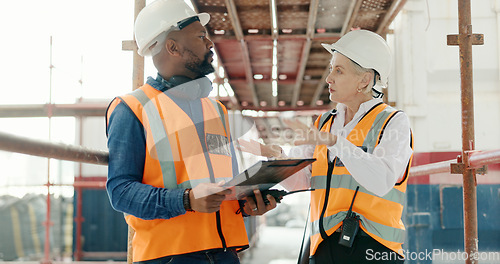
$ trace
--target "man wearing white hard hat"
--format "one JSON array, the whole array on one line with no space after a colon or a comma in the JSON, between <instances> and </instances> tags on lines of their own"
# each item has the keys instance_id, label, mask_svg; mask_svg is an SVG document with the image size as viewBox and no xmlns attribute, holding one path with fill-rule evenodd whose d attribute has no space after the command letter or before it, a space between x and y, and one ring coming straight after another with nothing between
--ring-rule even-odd
<instances>
[{"instance_id":1,"label":"man wearing white hard hat","mask_svg":"<svg viewBox=\"0 0 500 264\"><path fill-rule=\"evenodd\" d=\"M321 44L333 55L330 64L330 73L326 79L330 95L330 100L337 103L336 109L323 114L315 122L312 128L298 121L286 120L284 121L300 135L288 156L300 158L317 158L314 163L281 183L288 189L301 189L309 187L316 190L311 192L311 206L310 263L320 264L341 263L404 263L404 254L402 247L405 237L405 228L401 219L406 195L405 194L412 153L412 137L408 118L405 114L383 103L380 88L386 86L391 69L392 56L385 39L374 33L366 30L356 30L348 33L333 44ZM277 146L260 146L264 149Z\"/></svg>"},{"instance_id":2,"label":"man wearing white hard hat","mask_svg":"<svg viewBox=\"0 0 500 264\"><path fill-rule=\"evenodd\" d=\"M133 261L139 263L239 263L237 252L248 248L248 241L242 216L261 215L276 207L276 200L268 195L269 204L265 204L260 193L256 191L255 199L249 198L245 201L227 200L231 191L221 186L239 172L231 138L226 108L218 101L208 98L212 85L206 75L213 72L213 44L207 37L205 26L211 17L205 13L197 14L182 0L157 0L144 8L137 17L134 29L139 55L151 56L158 73L156 78L149 77L145 85L131 93L115 98L108 108L106 117L109 154L109 163L107 189L112 206L117 210L125 213L126 222L136 231L133 240Z\"/></svg>"}]
</instances>

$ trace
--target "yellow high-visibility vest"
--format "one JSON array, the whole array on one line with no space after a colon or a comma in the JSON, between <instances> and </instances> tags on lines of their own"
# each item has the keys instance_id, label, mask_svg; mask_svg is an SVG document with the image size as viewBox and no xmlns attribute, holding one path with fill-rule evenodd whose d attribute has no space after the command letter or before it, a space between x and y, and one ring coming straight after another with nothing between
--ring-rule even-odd
<instances>
[{"instance_id":1,"label":"yellow high-visibility vest","mask_svg":"<svg viewBox=\"0 0 500 264\"><path fill-rule=\"evenodd\" d=\"M227 110L220 102L205 97L197 100L201 101L201 111L187 113L177 104L184 99L175 98L167 92L162 92L146 84L140 88L127 95L116 98L110 105L107 112L108 120L115 107L121 102L125 103L134 113L144 127L146 142L146 153L143 177L143 183L162 188L175 189L193 188L201 183L216 182L232 179L233 172L231 151L229 146L230 138ZM150 260L172 255L177 255L213 249L228 248L239 250L248 247L248 240L242 216L238 211L240 207L238 201L223 201L219 212L213 213L190 212L170 219L145 220L131 215L125 217L127 222L135 231L132 244L134 252L133 262ZM191 115L203 115L203 133L194 123Z\"/></svg>"},{"instance_id":2,"label":"yellow high-visibility vest","mask_svg":"<svg viewBox=\"0 0 500 264\"><path fill-rule=\"evenodd\" d=\"M360 216L360 228L377 241L397 253L402 254L402 244L404 240L405 227L401 219L406 193L407 179L411 162L410 158L404 177L384 196L380 197L372 193L362 186L355 180L337 157L334 161L334 165L329 188L327 190L328 150L325 145L320 145L315 148L314 156L317 160L313 164L312 169L311 188L317 189L311 193L311 226L312 224L310 254L314 255L320 243L338 229L341 225L351 204L356 187L361 186L351 210ZM384 129L389 121L398 111L385 104L381 103L371 109L359 122L347 136L347 140L371 154L382 138ZM316 120L315 125L318 129L322 125L320 130L330 132L333 121L331 116L325 121L326 114Z\"/></svg>"}]
</instances>

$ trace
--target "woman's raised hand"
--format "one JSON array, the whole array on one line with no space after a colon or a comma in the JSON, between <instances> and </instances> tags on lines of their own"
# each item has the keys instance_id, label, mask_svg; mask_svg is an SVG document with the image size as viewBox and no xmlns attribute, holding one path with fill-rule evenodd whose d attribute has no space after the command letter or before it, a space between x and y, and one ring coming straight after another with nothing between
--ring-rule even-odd
<instances>
[{"instance_id":1,"label":"woman's raised hand","mask_svg":"<svg viewBox=\"0 0 500 264\"><path fill-rule=\"evenodd\" d=\"M280 146L272 144L273 145L266 145L261 143L254 140L247 141L247 140L242 139L238 139L238 144L237 148L245 152L247 152L255 155L262 156L270 158L272 157L279 158L282 156L282 150Z\"/></svg>"},{"instance_id":2,"label":"woman's raised hand","mask_svg":"<svg viewBox=\"0 0 500 264\"><path fill-rule=\"evenodd\" d=\"M295 138L294 143L296 145L324 145L331 146L335 144L337 140L337 137L331 133L327 132L320 131L313 126L309 126L297 120L285 119L284 122L287 125L294 131Z\"/></svg>"}]
</instances>

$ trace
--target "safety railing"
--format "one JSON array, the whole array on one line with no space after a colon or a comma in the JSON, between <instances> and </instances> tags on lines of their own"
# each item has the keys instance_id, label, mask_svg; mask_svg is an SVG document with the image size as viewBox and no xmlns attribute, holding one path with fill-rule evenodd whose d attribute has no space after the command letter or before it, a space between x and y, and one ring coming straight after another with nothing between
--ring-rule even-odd
<instances>
[{"instance_id":1,"label":"safety railing","mask_svg":"<svg viewBox=\"0 0 500 264\"><path fill-rule=\"evenodd\" d=\"M3 132L0 132L0 150L25 154L42 157L63 160L86 163L102 165L108 165L108 151L94 150L79 146L77 146L61 143L56 143L17 136Z\"/></svg>"},{"instance_id":2,"label":"safety railing","mask_svg":"<svg viewBox=\"0 0 500 264\"><path fill-rule=\"evenodd\" d=\"M29 138L10 134L4 132L0 132L0 150L25 154L29 155L83 163L102 165L108 165L108 151L96 150L83 147L61 143L57 143ZM77 210L75 219L76 225L76 234L75 257L78 261L83 253L81 243L81 224L83 220L81 213L81 208L78 207L81 203L81 194L82 188L105 188L105 181L80 181L81 177L76 177L73 186L78 194L77 200ZM45 185L47 188L47 208L46 219L44 223L45 229L44 257L41 263L51 263L50 252L50 227L51 229L50 212L51 208L50 191L51 186L56 186L59 184L54 184L49 181Z\"/></svg>"},{"instance_id":3,"label":"safety railing","mask_svg":"<svg viewBox=\"0 0 500 264\"><path fill-rule=\"evenodd\" d=\"M453 168L454 164L460 164L463 160L460 155L457 159L439 162L423 165L412 167L410 171L410 176L413 177L426 175L440 173L450 173L454 174ZM474 169L481 169L485 166L492 164L500 163L500 149L496 150L482 151L476 151L470 152L469 157L469 168Z\"/></svg>"}]
</instances>

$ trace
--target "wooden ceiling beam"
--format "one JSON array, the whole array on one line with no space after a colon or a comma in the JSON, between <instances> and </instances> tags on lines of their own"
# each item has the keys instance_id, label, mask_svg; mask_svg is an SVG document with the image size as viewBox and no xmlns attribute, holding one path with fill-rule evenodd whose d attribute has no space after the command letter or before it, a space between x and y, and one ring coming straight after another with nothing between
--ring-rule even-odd
<instances>
[{"instance_id":1,"label":"wooden ceiling beam","mask_svg":"<svg viewBox=\"0 0 500 264\"><path fill-rule=\"evenodd\" d=\"M357 17L362 4L363 0L357 0L352 2L347 13L348 14L345 21L341 32L341 36L342 36L348 32L353 26Z\"/></svg>"},{"instance_id":2,"label":"wooden ceiling beam","mask_svg":"<svg viewBox=\"0 0 500 264\"><path fill-rule=\"evenodd\" d=\"M277 81L279 85L293 85L295 84L295 80L293 79L280 80L278 79ZM242 79L233 79L229 81L232 84L241 84L246 83L246 80ZM271 80L269 79L262 79L260 80L254 80L254 83L257 84L261 83L265 83L269 84Z\"/></svg>"},{"instance_id":3,"label":"wooden ceiling beam","mask_svg":"<svg viewBox=\"0 0 500 264\"><path fill-rule=\"evenodd\" d=\"M214 74L215 76L215 82L219 84L219 85L223 85L224 84L224 80L219 76L219 67L223 68L225 73L227 73L227 70L226 65L222 64L220 59L218 61L218 64ZM233 105L232 106L233 109L240 109L239 100L236 93L234 95L230 97L230 101ZM205 6L205 12L215 12L219 10L225 10L225 7L224 9L217 7L209 7ZM193 0L191 0L191 3L194 8L195 13L200 13L199 9ZM217 49L215 45L214 44L213 49L215 54L220 58L220 54ZM207 33L209 39L210 39L214 38L209 34ZM223 89L227 90L225 86ZM220 96L219 98L216 98L219 100Z\"/></svg>"},{"instance_id":4,"label":"wooden ceiling beam","mask_svg":"<svg viewBox=\"0 0 500 264\"><path fill-rule=\"evenodd\" d=\"M293 107L297 106L297 100L298 102L300 92L307 63L309 56L312 43L312 39L314 38L315 29L315 25L317 18L318 8L319 4L319 0L311 0L310 4L308 22L306 34L306 40L302 50L302 54L299 65L299 68L296 80L296 84L293 91L291 104Z\"/></svg>"},{"instance_id":5,"label":"wooden ceiling beam","mask_svg":"<svg viewBox=\"0 0 500 264\"><path fill-rule=\"evenodd\" d=\"M259 106L259 101L256 92L255 86L253 82L253 75L252 70L248 48L247 44L245 41L241 25L239 19L234 0L225 0L226 5L236 38L241 45L244 68L245 68L245 74L247 81L248 87L250 88L254 105Z\"/></svg>"},{"instance_id":6,"label":"wooden ceiling beam","mask_svg":"<svg viewBox=\"0 0 500 264\"><path fill-rule=\"evenodd\" d=\"M316 33L312 39L312 40L316 41L320 41L335 42L340 38L341 34L339 33ZM217 44L220 43L226 43L233 42L237 41L235 36L218 35L211 35L210 37L211 41ZM307 40L307 34L278 34L278 41L285 40ZM271 35L246 35L242 38L246 41L260 40L267 41L271 41L273 40Z\"/></svg>"},{"instance_id":7,"label":"wooden ceiling beam","mask_svg":"<svg viewBox=\"0 0 500 264\"><path fill-rule=\"evenodd\" d=\"M322 76L316 87L313 97L311 101L310 106L312 107L316 106L316 101L318 101L323 91L327 76L329 75L330 71L328 67L327 68L322 75Z\"/></svg>"},{"instance_id":8,"label":"wooden ceiling beam","mask_svg":"<svg viewBox=\"0 0 500 264\"><path fill-rule=\"evenodd\" d=\"M314 41L321 41L332 42L336 42L341 36L341 34L339 33L324 33L320 34L315 34L313 38Z\"/></svg>"},{"instance_id":9,"label":"wooden ceiling beam","mask_svg":"<svg viewBox=\"0 0 500 264\"><path fill-rule=\"evenodd\" d=\"M377 34L381 35L385 35L387 32L389 26L404 6L406 4L407 0L394 0L390 7L386 13L376 32Z\"/></svg>"}]
</instances>

